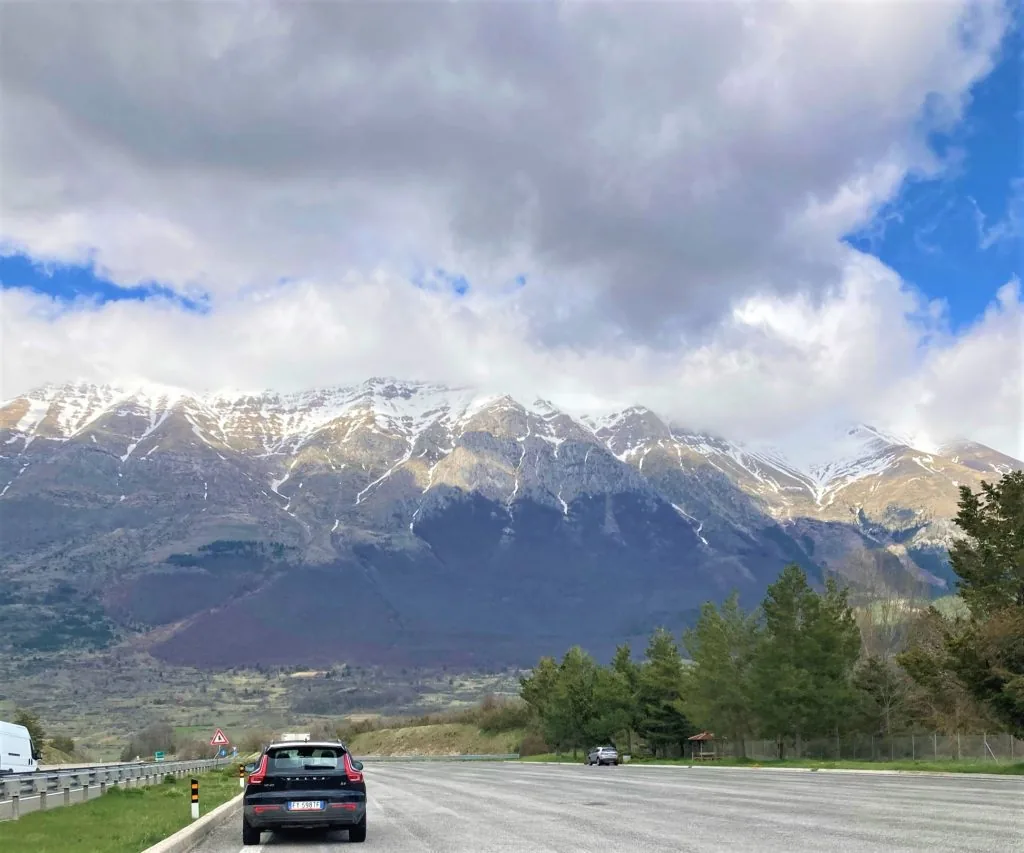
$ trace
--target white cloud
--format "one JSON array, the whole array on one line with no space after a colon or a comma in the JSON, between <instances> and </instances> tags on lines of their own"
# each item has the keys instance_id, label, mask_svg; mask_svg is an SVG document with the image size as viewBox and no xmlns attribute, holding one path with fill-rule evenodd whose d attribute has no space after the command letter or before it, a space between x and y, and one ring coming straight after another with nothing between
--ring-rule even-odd
<instances>
[{"instance_id":1,"label":"white cloud","mask_svg":"<svg viewBox=\"0 0 1024 853\"><path fill-rule=\"evenodd\" d=\"M407 4L398 15L393 4L4 4L0 82L4 87L0 239L37 257L94 262L121 283L160 280L185 293L209 290L214 309L202 317L159 302L57 307L24 291L3 293L3 395L79 373L101 379L130 374L185 386L308 387L386 374L462 381L593 405L644 402L691 425L768 438L804 424L842 417L912 422L982 437L1018 455L1020 306L1013 291L977 326L955 338L945 330L943 315L879 264L842 246L839 236L870 218L910 173L942 169L925 143L929 129L958 120L970 85L988 72L1007 17L1003 3L967 0L924 4ZM417 290L406 282L415 269L436 266L467 274L475 287L466 299ZM1009 367L982 402L971 389L970 366L997 355ZM529 286L509 295L509 282L523 272Z\"/></svg>"},{"instance_id":2,"label":"white cloud","mask_svg":"<svg viewBox=\"0 0 1024 853\"><path fill-rule=\"evenodd\" d=\"M448 293L416 290L399 278L379 274L339 286L304 282L233 300L206 315L189 313L168 302L122 302L62 309L47 298L18 289L3 292L3 390L6 397L35 383L81 376L100 381L134 377L199 390L227 387L288 390L357 382L374 375L443 380L510 392L527 401L541 395L570 409L606 409L641 402L682 424L743 438L781 441L792 433L831 429L844 419L864 421L942 440L965 435L1024 458L1022 305L1016 282L1006 286L980 323L960 335L949 334L941 307L926 302L880 264L851 252L842 285L818 304L800 294L785 298L750 297L700 345L667 350L625 342L599 351L544 346L531 339L519 295L457 298Z\"/></svg>"}]
</instances>

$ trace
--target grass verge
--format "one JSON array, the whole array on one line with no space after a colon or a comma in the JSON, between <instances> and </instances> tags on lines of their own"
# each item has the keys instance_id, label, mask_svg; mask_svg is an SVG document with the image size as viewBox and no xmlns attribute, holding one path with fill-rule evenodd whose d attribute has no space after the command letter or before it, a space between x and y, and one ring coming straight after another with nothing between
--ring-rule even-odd
<instances>
[{"instance_id":1,"label":"grass verge","mask_svg":"<svg viewBox=\"0 0 1024 853\"><path fill-rule=\"evenodd\" d=\"M964 760L956 761L865 761L843 760L838 761L810 760L780 760L757 761L750 759L723 758L715 761L692 762L688 759L632 759L631 764L677 765L682 766L716 766L762 768L783 768L885 770L931 772L982 773L1005 775L1024 775L1024 762L985 762ZM574 761L571 755L545 754L520 758L520 761L545 763ZM576 764L584 762L582 751L575 760Z\"/></svg>"},{"instance_id":2,"label":"grass verge","mask_svg":"<svg viewBox=\"0 0 1024 853\"><path fill-rule=\"evenodd\" d=\"M352 737L348 744L355 755L432 755L507 754L516 752L524 732L518 729L497 733L482 732L477 725L468 723L443 723L434 725L421 725L364 732Z\"/></svg>"},{"instance_id":3,"label":"grass verge","mask_svg":"<svg viewBox=\"0 0 1024 853\"><path fill-rule=\"evenodd\" d=\"M105 795L89 802L28 814L19 820L0 823L0 853L137 853L167 837L190 823L190 779L183 778L142 788L113 788ZM199 774L201 814L206 814L239 793L237 766Z\"/></svg>"}]
</instances>

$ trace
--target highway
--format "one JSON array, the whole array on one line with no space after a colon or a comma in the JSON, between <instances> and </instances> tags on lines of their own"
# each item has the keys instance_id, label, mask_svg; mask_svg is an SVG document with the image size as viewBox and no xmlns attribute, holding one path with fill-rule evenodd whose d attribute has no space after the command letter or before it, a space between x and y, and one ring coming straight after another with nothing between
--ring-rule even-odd
<instances>
[{"instance_id":1,"label":"highway","mask_svg":"<svg viewBox=\"0 0 1024 853\"><path fill-rule=\"evenodd\" d=\"M547 766L511 763L465 764L453 763L367 765L368 835L364 845L350 848L385 853L580 853L603 850L666 853L737 851L764 853L898 853L902 851L1024 852L1024 778L926 777L717 768ZM264 833L261 845L288 853L319 853L347 848L345 833L281 837ZM240 815L209 836L198 849L201 853L238 853L255 848L241 846Z\"/></svg>"}]
</instances>

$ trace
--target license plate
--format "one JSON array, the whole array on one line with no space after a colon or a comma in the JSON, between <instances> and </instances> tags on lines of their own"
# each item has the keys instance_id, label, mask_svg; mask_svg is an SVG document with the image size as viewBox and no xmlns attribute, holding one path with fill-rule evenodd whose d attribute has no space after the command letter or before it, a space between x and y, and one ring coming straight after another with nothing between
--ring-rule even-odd
<instances>
[{"instance_id":1,"label":"license plate","mask_svg":"<svg viewBox=\"0 0 1024 853\"><path fill-rule=\"evenodd\" d=\"M324 808L323 801L293 801L288 803L288 810L295 811L312 811L321 810Z\"/></svg>"}]
</instances>

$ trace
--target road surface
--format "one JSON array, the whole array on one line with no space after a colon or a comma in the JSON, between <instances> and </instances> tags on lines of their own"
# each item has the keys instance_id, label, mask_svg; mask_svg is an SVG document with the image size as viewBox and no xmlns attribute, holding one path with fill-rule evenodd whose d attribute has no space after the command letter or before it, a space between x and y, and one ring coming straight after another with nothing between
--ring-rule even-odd
<instances>
[{"instance_id":1,"label":"road surface","mask_svg":"<svg viewBox=\"0 0 1024 853\"><path fill-rule=\"evenodd\" d=\"M796 772L729 768L549 766L511 763L430 763L366 765L369 799L367 841L357 849L387 853L587 853L606 850L651 853L735 853L899 853L903 851L1024 852L1024 778L925 777ZM262 845L284 853L323 853L347 849L347 835L343 832L329 835L262 835ZM239 815L199 846L200 853L239 853L243 850Z\"/></svg>"}]
</instances>

